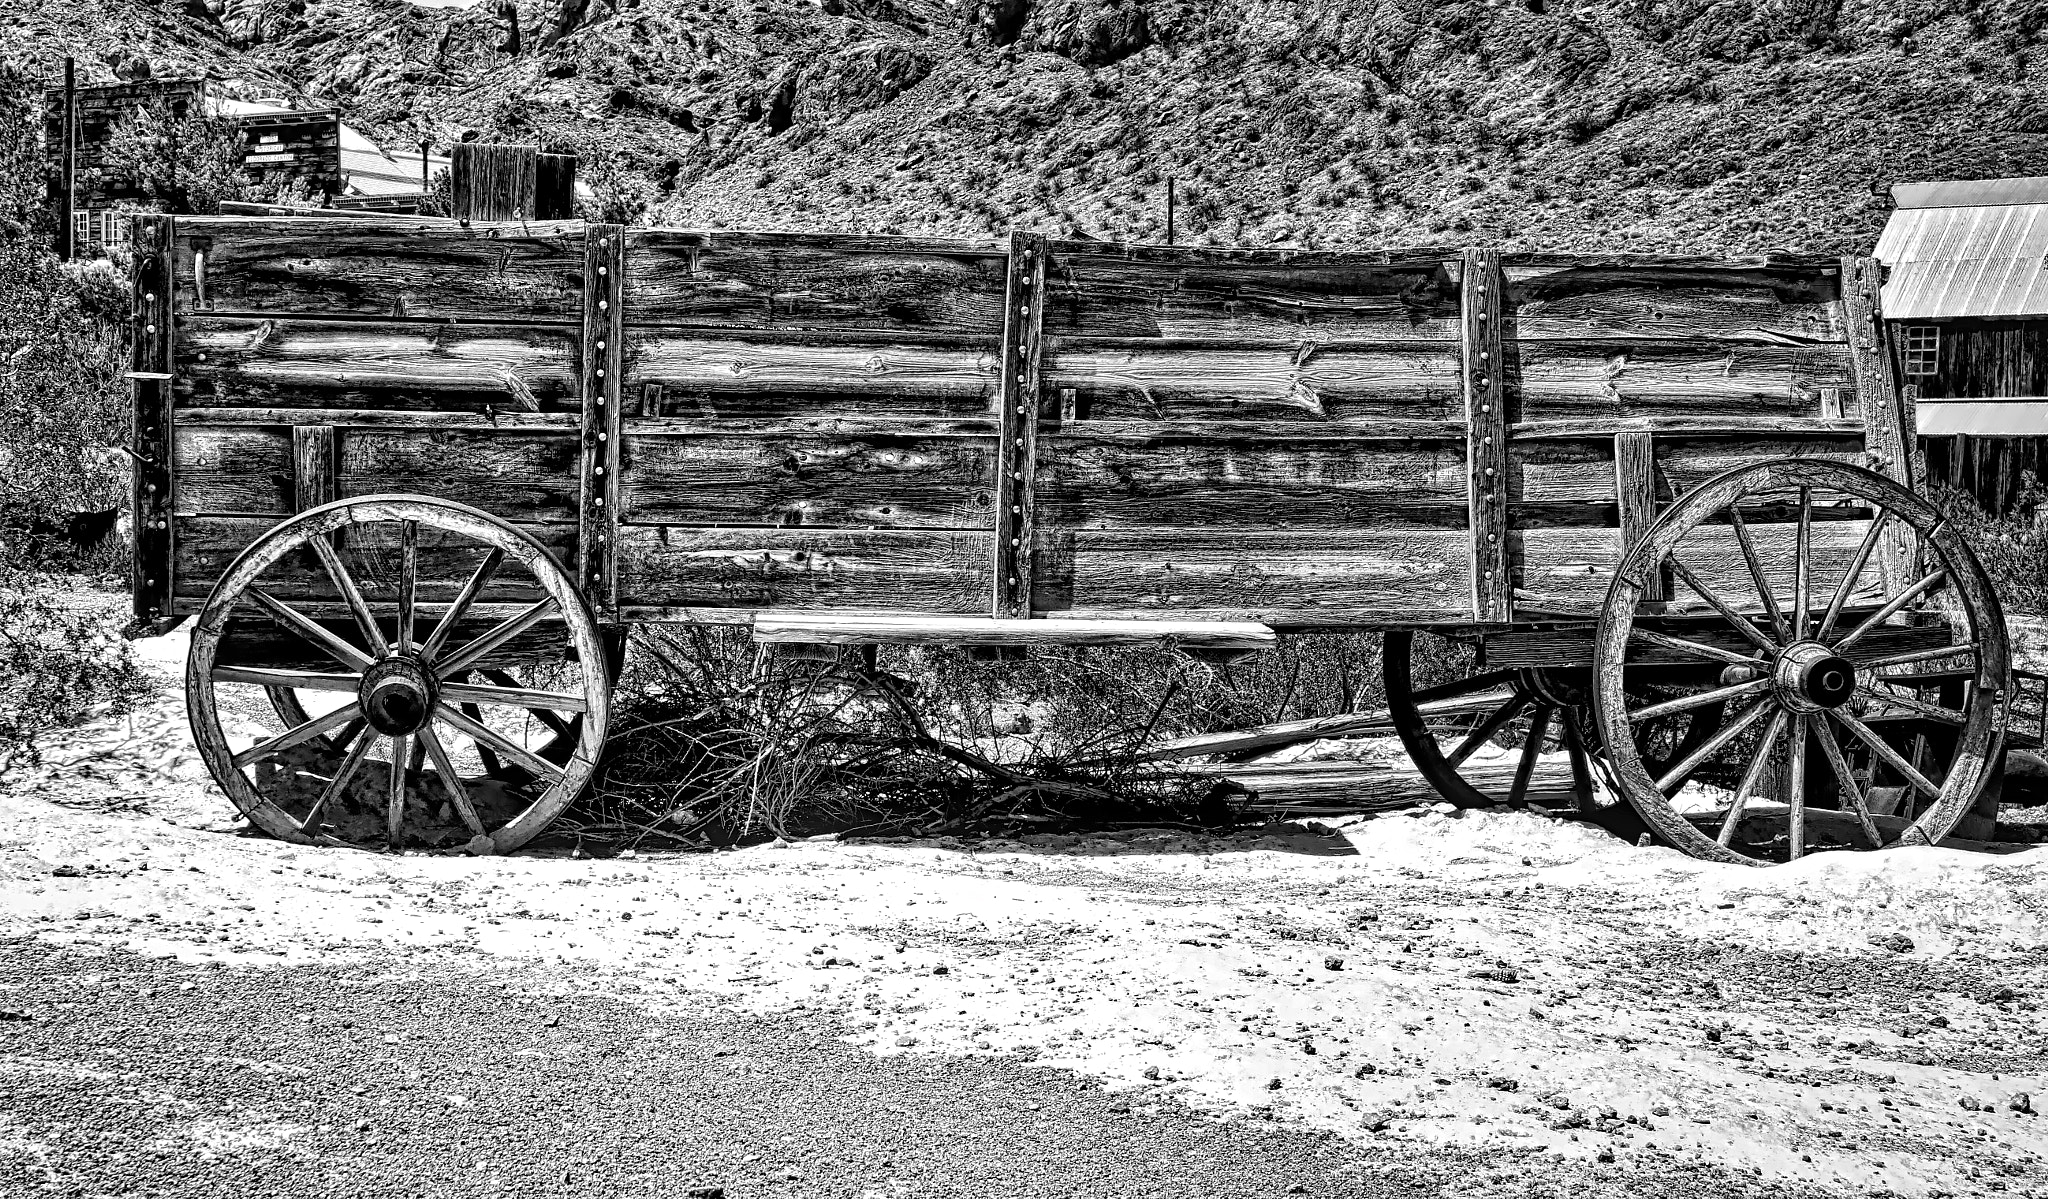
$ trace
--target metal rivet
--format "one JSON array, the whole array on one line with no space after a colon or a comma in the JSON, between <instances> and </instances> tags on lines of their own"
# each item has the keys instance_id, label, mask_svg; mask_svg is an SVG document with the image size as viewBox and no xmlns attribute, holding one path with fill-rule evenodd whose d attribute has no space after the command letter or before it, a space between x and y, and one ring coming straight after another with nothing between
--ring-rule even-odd
<instances>
[{"instance_id":1,"label":"metal rivet","mask_svg":"<svg viewBox=\"0 0 2048 1199\"><path fill-rule=\"evenodd\" d=\"M1490 405L1482 404L1481 409L1482 413L1490 413Z\"/></svg>"},{"instance_id":2,"label":"metal rivet","mask_svg":"<svg viewBox=\"0 0 2048 1199\"><path fill-rule=\"evenodd\" d=\"M1020 315L1024 315L1028 316L1029 312L1029 306L1027 305L1020 306Z\"/></svg>"},{"instance_id":3,"label":"metal rivet","mask_svg":"<svg viewBox=\"0 0 2048 1199\"><path fill-rule=\"evenodd\" d=\"M156 299L154 292L150 292L145 294L145 301L153 303Z\"/></svg>"},{"instance_id":4,"label":"metal rivet","mask_svg":"<svg viewBox=\"0 0 2048 1199\"><path fill-rule=\"evenodd\" d=\"M146 327L146 333L155 334L157 328L155 324L148 324Z\"/></svg>"},{"instance_id":5,"label":"metal rivet","mask_svg":"<svg viewBox=\"0 0 2048 1199\"><path fill-rule=\"evenodd\" d=\"M600 351L606 350L606 343L602 338L596 342L596 348Z\"/></svg>"},{"instance_id":6,"label":"metal rivet","mask_svg":"<svg viewBox=\"0 0 2048 1199\"><path fill-rule=\"evenodd\" d=\"M600 299L599 304L600 311L607 311L609 306L608 300Z\"/></svg>"},{"instance_id":7,"label":"metal rivet","mask_svg":"<svg viewBox=\"0 0 2048 1199\"><path fill-rule=\"evenodd\" d=\"M1016 576L1009 579L1009 585L1013 587L1019 585L1019 580Z\"/></svg>"},{"instance_id":8,"label":"metal rivet","mask_svg":"<svg viewBox=\"0 0 2048 1199\"><path fill-rule=\"evenodd\" d=\"M601 367L596 369L596 376L601 379L601 378L605 377L605 369Z\"/></svg>"},{"instance_id":9,"label":"metal rivet","mask_svg":"<svg viewBox=\"0 0 2048 1199\"><path fill-rule=\"evenodd\" d=\"M598 439L601 443L607 440L607 434L601 430L598 434Z\"/></svg>"},{"instance_id":10,"label":"metal rivet","mask_svg":"<svg viewBox=\"0 0 2048 1199\"><path fill-rule=\"evenodd\" d=\"M1013 514L1021 514L1021 506L1013 506L1012 510Z\"/></svg>"}]
</instances>

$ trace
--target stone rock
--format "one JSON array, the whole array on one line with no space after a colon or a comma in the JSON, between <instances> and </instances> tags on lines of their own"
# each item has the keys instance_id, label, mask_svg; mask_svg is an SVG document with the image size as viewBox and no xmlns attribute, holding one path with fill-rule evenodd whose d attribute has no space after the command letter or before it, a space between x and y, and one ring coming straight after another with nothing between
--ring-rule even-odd
<instances>
[{"instance_id":1,"label":"stone rock","mask_svg":"<svg viewBox=\"0 0 2048 1199\"><path fill-rule=\"evenodd\" d=\"M2018 1092L2009 1097L2006 1107L2011 1111L2024 1114L2033 1114L2029 1092Z\"/></svg>"},{"instance_id":2,"label":"stone rock","mask_svg":"<svg viewBox=\"0 0 2048 1199\"><path fill-rule=\"evenodd\" d=\"M1904 954L1912 952L1915 948L1915 944L1910 937L1898 932L1871 935L1869 942L1874 946L1896 953Z\"/></svg>"},{"instance_id":3,"label":"stone rock","mask_svg":"<svg viewBox=\"0 0 2048 1199\"><path fill-rule=\"evenodd\" d=\"M1344 967L1344 960L1341 956L1333 955L1325 956L1324 963L1325 968L1331 971L1341 971Z\"/></svg>"}]
</instances>

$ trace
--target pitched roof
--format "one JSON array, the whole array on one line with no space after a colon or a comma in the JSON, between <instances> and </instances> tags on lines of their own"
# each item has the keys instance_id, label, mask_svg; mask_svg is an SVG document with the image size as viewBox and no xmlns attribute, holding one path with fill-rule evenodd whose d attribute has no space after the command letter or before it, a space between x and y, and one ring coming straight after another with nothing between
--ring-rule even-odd
<instances>
[{"instance_id":1,"label":"pitched roof","mask_svg":"<svg viewBox=\"0 0 2048 1199\"><path fill-rule=\"evenodd\" d=\"M1953 184L1906 184L1893 188L1902 205L1890 215L1875 254L1889 269L1880 300L1885 318L1899 320L1963 317L2048 317L2048 179L2015 179ZM1906 207L1904 200L1957 199L1972 196L2039 197L2028 202L1963 203ZM1939 190L1973 188L1976 192Z\"/></svg>"}]
</instances>

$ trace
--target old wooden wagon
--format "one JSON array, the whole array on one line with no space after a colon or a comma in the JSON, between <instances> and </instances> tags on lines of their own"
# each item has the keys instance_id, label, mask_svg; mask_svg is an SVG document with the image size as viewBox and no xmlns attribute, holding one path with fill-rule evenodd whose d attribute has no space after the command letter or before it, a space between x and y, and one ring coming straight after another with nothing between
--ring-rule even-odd
<instances>
[{"instance_id":1,"label":"old wooden wagon","mask_svg":"<svg viewBox=\"0 0 2048 1199\"><path fill-rule=\"evenodd\" d=\"M1023 232L996 242L391 220L149 217L135 227L136 610L159 628L195 615L187 688L196 737L218 781L253 822L286 839L511 849L530 839L585 786L604 740L619 630L643 622L736 621L774 643L1113 643L1161 637L1213 652L1258 649L1286 630L1383 629L1386 690L1401 740L1434 787L1458 805L1524 799L1537 764L1567 758L1577 803L1628 801L1673 846L1739 863L1943 838L1984 786L2010 684L2003 617L1972 551L1914 489L1913 419L1890 375L1869 259L1581 257L1472 250L1254 251L1062 242Z\"/></svg>"}]
</instances>

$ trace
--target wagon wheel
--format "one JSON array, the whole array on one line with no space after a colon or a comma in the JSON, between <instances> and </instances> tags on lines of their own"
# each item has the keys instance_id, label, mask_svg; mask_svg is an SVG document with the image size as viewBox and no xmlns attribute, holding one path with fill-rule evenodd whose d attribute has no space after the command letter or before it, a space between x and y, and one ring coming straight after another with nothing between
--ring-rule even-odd
<instances>
[{"instance_id":1,"label":"wagon wheel","mask_svg":"<svg viewBox=\"0 0 2048 1199\"><path fill-rule=\"evenodd\" d=\"M573 715L566 720L542 721L549 726L549 738L534 751L545 760L562 765L572 753L580 736L581 715ZM264 689L272 711L287 728L296 727L312 720L304 695L290 687L275 686ZM600 628L605 647L606 684L615 687L622 671L628 632L624 627L614 626ZM514 763L508 771L504 762L485 745L477 746L478 756L490 777L501 778L511 774L526 776ZM485 681L498 686L513 687L537 685L541 680L516 678L512 669L496 668L480 672ZM321 744L344 744L353 731L348 725L339 730L319 735ZM484 719L478 705L462 704L461 710L473 719ZM475 681L465 676L460 682Z\"/></svg>"},{"instance_id":2,"label":"wagon wheel","mask_svg":"<svg viewBox=\"0 0 2048 1199\"><path fill-rule=\"evenodd\" d=\"M1967 544L1924 500L1887 478L1859 468L1818 460L1777 460L1729 470L1674 503L1622 560L1595 638L1596 710L1617 787L1666 842L1704 859L1753 864L1796 858L1811 850L1933 843L1945 837L1984 784L2009 676L2007 637L1996 594ZM1669 765L1647 762L1638 741L1646 721L1718 705L1732 713L1710 737ZM1624 683L1652 659L1671 663L1677 672L1653 703ZM1907 573L1888 598L1873 557L1886 544ZM1669 569L1675 602L1647 603L1644 584Z\"/></svg>"},{"instance_id":3,"label":"wagon wheel","mask_svg":"<svg viewBox=\"0 0 2048 1199\"><path fill-rule=\"evenodd\" d=\"M508 852L537 834L586 784L604 737L609 701L608 672L582 666L607 661L605 642L569 577L536 540L471 507L417 496L368 496L315 508L271 529L238 556L215 586L193 630L186 689L195 739L217 782L250 820L280 838L336 844L459 845L474 853ZM220 715L282 688L301 719L243 749L232 746ZM241 662L266 622L330 666L298 669ZM506 685L507 666L551 659L552 687ZM493 612L485 598L490 591L518 590L520 601ZM298 696L319 692L330 706L309 717ZM552 761L544 750L571 733L568 752ZM421 579L421 553L433 554L437 571ZM332 533L349 528L348 550L337 548ZM485 754L519 771L489 770ZM441 609L429 628L429 607Z\"/></svg>"},{"instance_id":4,"label":"wagon wheel","mask_svg":"<svg viewBox=\"0 0 2048 1199\"><path fill-rule=\"evenodd\" d=\"M1568 759L1572 802L1582 812L1594 812L1601 802L1593 781L1596 744L1588 718L1589 674L1583 667L1479 670L1475 651L1459 642L1427 631L1394 630L1383 634L1383 678L1393 724L1413 764L1444 799L1463 808L1525 802L1544 754L1564 753ZM1510 750L1514 766L1496 760L1502 747ZM1429 685L1417 688L1418 672Z\"/></svg>"}]
</instances>

